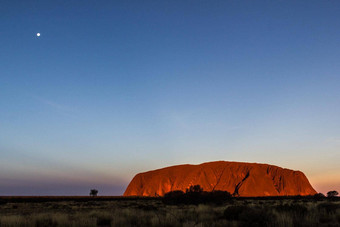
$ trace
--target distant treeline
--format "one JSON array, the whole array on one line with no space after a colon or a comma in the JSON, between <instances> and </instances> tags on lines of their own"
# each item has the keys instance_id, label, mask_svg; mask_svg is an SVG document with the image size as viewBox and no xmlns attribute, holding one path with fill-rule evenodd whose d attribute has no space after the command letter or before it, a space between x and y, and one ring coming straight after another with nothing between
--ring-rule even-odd
<instances>
[{"instance_id":1,"label":"distant treeline","mask_svg":"<svg viewBox=\"0 0 340 227\"><path fill-rule=\"evenodd\" d=\"M90 196L0 196L0 204L2 204L10 202L20 203L33 202L50 202L71 201L81 202L96 201L107 201L128 200L155 200L155 199L159 200L161 198L147 197L142 197L132 196L128 197L122 196L98 196L94 197Z\"/></svg>"},{"instance_id":2,"label":"distant treeline","mask_svg":"<svg viewBox=\"0 0 340 227\"><path fill-rule=\"evenodd\" d=\"M313 195L307 196L299 196L301 195L293 196L276 196L254 197L241 197L233 195L226 191L213 190L208 192L203 190L199 185L193 185L184 192L179 190L177 191L172 191L165 194L162 200L166 204L174 204L172 205L181 204L205 204L209 203L216 204L222 204L226 202L230 202L234 200L283 200L318 201L325 200L340 201L340 197L335 196L327 197L321 193Z\"/></svg>"},{"instance_id":3,"label":"distant treeline","mask_svg":"<svg viewBox=\"0 0 340 227\"><path fill-rule=\"evenodd\" d=\"M208 203L221 204L229 201L238 200L283 200L318 201L325 200L340 201L340 197L336 196L331 197L327 197L321 193L311 196L276 196L254 197L236 197L230 194L229 192L216 190L208 192L203 190L199 185L194 185L187 189L186 192L180 191L172 191L167 193L162 197L154 197L132 196L0 196L0 205L12 202L13 203L47 202L72 201L80 202L97 201L110 201L127 200L125 201L134 200L160 200L167 204L201 204Z\"/></svg>"}]
</instances>

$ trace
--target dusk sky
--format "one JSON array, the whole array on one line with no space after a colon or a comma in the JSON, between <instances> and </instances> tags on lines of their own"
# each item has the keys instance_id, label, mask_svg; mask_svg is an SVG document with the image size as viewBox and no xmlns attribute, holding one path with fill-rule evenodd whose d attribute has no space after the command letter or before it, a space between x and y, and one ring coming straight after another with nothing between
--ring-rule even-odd
<instances>
[{"instance_id":1,"label":"dusk sky","mask_svg":"<svg viewBox=\"0 0 340 227\"><path fill-rule=\"evenodd\" d=\"M46 1L2 0L0 4L0 195L88 195L90 188L97 188L100 195L121 195L135 174L171 165L200 163L219 160L266 163L304 172L315 189L320 192L340 189L340 1L182 1Z\"/></svg>"}]
</instances>

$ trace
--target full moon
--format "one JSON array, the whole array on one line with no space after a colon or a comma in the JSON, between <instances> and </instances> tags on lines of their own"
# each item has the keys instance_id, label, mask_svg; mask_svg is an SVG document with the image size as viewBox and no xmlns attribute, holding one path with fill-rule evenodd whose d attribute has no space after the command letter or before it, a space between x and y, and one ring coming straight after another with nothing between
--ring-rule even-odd
<instances>
[{"instance_id":1,"label":"full moon","mask_svg":"<svg viewBox=\"0 0 340 227\"><path fill-rule=\"evenodd\" d=\"M40 33L37 33L36 36L39 37L40 37Z\"/></svg>"}]
</instances>

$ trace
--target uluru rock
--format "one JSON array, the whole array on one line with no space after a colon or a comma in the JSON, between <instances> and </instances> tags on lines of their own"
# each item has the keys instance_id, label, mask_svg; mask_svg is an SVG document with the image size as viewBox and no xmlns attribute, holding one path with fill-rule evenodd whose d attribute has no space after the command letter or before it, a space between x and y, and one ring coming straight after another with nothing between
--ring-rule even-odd
<instances>
[{"instance_id":1,"label":"uluru rock","mask_svg":"<svg viewBox=\"0 0 340 227\"><path fill-rule=\"evenodd\" d=\"M218 161L216 162L210 162L197 165L178 165L137 174L132 180L125 191L124 196L162 196L168 192L178 190L184 191L192 185L200 185L204 191L209 191L218 190L227 191L236 196L250 197L267 196L278 196L313 195L317 193L313 188L304 174L300 171L296 171L266 164L235 162Z\"/></svg>"}]
</instances>

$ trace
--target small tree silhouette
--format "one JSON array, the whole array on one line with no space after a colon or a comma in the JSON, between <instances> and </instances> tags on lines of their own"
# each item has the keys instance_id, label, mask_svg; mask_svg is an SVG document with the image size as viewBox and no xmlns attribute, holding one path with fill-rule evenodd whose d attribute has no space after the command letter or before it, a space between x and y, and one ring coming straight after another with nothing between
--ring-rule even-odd
<instances>
[{"instance_id":1,"label":"small tree silhouette","mask_svg":"<svg viewBox=\"0 0 340 227\"><path fill-rule=\"evenodd\" d=\"M327 197L332 198L332 197L336 197L339 193L336 191L331 191L327 192Z\"/></svg>"},{"instance_id":2,"label":"small tree silhouette","mask_svg":"<svg viewBox=\"0 0 340 227\"><path fill-rule=\"evenodd\" d=\"M90 192L90 196L94 196L92 197L97 196L98 192L99 191L95 189L91 189Z\"/></svg>"},{"instance_id":3,"label":"small tree silhouette","mask_svg":"<svg viewBox=\"0 0 340 227\"><path fill-rule=\"evenodd\" d=\"M201 193L203 192L203 188L199 185L191 185L187 190L186 188L186 193Z\"/></svg>"}]
</instances>

